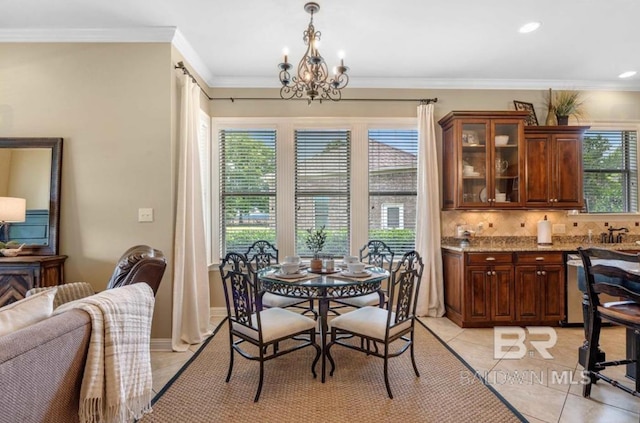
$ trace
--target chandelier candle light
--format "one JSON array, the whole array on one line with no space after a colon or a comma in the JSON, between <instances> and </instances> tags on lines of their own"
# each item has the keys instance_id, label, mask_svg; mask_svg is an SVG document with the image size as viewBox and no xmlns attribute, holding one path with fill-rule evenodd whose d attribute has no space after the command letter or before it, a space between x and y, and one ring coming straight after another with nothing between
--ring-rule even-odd
<instances>
[{"instance_id":1,"label":"chandelier candle light","mask_svg":"<svg viewBox=\"0 0 640 423\"><path fill-rule=\"evenodd\" d=\"M349 79L347 73L348 67L344 66L344 58L340 58L340 65L335 67L333 78L329 79L328 69L324 59L318 51L318 46L321 36L321 32L315 30L313 23L313 14L318 12L320 7L317 3L311 2L304 5L304 10L311 14L309 26L303 33L303 40L308 48L298 65L297 74L292 77L289 71L292 67L288 60L288 52L284 53L284 62L279 64L280 71L279 78L282 85L280 93L282 99L300 98L306 93L309 104L318 96L320 100L327 99L337 101L341 100L341 90L347 86Z\"/></svg>"}]
</instances>

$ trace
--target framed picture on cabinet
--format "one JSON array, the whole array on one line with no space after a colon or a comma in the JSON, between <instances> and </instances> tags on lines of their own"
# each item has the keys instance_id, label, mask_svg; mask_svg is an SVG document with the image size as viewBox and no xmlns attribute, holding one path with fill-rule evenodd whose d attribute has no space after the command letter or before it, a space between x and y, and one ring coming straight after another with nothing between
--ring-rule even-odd
<instances>
[{"instance_id":1,"label":"framed picture on cabinet","mask_svg":"<svg viewBox=\"0 0 640 423\"><path fill-rule=\"evenodd\" d=\"M532 103L523 102L514 100L515 109L518 111L525 111L529 112L529 114L525 121L525 125L532 126L537 126L538 123L534 107Z\"/></svg>"}]
</instances>

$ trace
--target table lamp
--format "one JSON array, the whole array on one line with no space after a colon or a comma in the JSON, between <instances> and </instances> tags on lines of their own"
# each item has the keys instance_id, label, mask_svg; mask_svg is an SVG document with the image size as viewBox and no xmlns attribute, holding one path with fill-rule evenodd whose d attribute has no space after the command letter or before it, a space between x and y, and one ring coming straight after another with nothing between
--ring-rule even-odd
<instances>
[{"instance_id":1,"label":"table lamp","mask_svg":"<svg viewBox=\"0 0 640 423\"><path fill-rule=\"evenodd\" d=\"M13 197L0 197L0 229L4 228L6 223L19 222L24 222L26 219L26 199Z\"/></svg>"}]
</instances>

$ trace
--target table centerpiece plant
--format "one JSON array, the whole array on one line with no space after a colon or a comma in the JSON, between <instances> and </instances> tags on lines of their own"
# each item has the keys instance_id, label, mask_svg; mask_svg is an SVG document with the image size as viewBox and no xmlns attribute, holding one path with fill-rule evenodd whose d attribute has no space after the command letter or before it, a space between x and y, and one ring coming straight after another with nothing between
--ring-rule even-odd
<instances>
[{"instance_id":1,"label":"table centerpiece plant","mask_svg":"<svg viewBox=\"0 0 640 423\"><path fill-rule=\"evenodd\" d=\"M320 253L323 249L325 244L327 235L325 231L325 227L324 225L319 229L307 229L308 233L305 242L307 247L313 254L313 258L310 262L310 267L312 271L320 271L322 268L322 260L320 257Z\"/></svg>"}]
</instances>

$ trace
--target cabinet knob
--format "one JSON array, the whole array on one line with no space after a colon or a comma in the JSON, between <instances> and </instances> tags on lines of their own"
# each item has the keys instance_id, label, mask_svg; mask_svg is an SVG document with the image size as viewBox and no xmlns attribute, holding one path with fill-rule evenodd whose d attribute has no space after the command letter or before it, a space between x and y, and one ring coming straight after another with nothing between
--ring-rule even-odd
<instances>
[{"instance_id":1,"label":"cabinet knob","mask_svg":"<svg viewBox=\"0 0 640 423\"><path fill-rule=\"evenodd\" d=\"M491 275L491 271L487 271L486 275L487 274L489 277Z\"/></svg>"},{"instance_id":2,"label":"cabinet knob","mask_svg":"<svg viewBox=\"0 0 640 423\"><path fill-rule=\"evenodd\" d=\"M495 261L495 257L488 257L484 260L489 261Z\"/></svg>"},{"instance_id":3,"label":"cabinet knob","mask_svg":"<svg viewBox=\"0 0 640 423\"><path fill-rule=\"evenodd\" d=\"M546 275L546 271L541 271L541 275Z\"/></svg>"},{"instance_id":4,"label":"cabinet knob","mask_svg":"<svg viewBox=\"0 0 640 423\"><path fill-rule=\"evenodd\" d=\"M492 271L492 275L496 275L496 272L494 271Z\"/></svg>"},{"instance_id":5,"label":"cabinet knob","mask_svg":"<svg viewBox=\"0 0 640 423\"><path fill-rule=\"evenodd\" d=\"M536 257L535 260L538 261L544 261L544 257Z\"/></svg>"}]
</instances>

